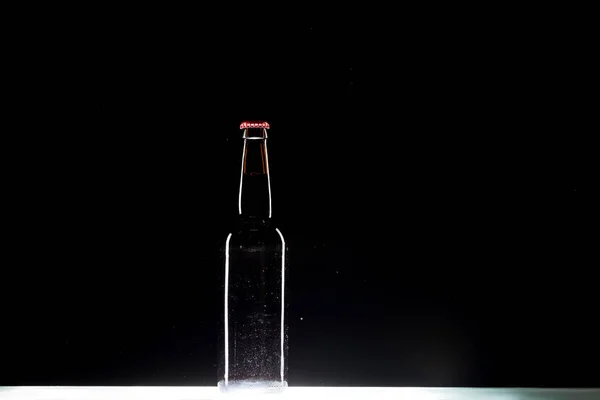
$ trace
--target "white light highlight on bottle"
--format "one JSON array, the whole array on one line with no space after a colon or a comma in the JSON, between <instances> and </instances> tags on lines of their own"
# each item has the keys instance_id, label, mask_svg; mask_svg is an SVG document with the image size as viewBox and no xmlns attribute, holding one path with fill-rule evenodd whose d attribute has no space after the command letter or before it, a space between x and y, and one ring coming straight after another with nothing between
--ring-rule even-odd
<instances>
[{"instance_id":1,"label":"white light highlight on bottle","mask_svg":"<svg viewBox=\"0 0 600 400\"><path fill-rule=\"evenodd\" d=\"M267 139L267 134L266 129L263 129L265 137L264 141L265 151L266 166L267 174L268 187L269 199L269 218L271 218L272 212L271 206L272 202L271 201L271 193L270 176L270 172L268 155L267 146L267 142L266 137Z\"/></svg>"},{"instance_id":2,"label":"white light highlight on bottle","mask_svg":"<svg viewBox=\"0 0 600 400\"><path fill-rule=\"evenodd\" d=\"M239 213L241 216L242 212L242 193L243 177L244 165L244 161L246 150L246 144L247 146L246 139L246 130L244 133L244 145L242 153L241 172L240 178L239 197L239 202L238 200L239 208Z\"/></svg>"},{"instance_id":3,"label":"white light highlight on bottle","mask_svg":"<svg viewBox=\"0 0 600 400\"><path fill-rule=\"evenodd\" d=\"M281 304L281 367L280 371L281 375L282 386L284 382L284 336L285 332L284 325L285 288L285 254L286 246L284 238L282 234L278 228L276 228L277 233L279 234L282 241L282 265Z\"/></svg>"},{"instance_id":4,"label":"white light highlight on bottle","mask_svg":"<svg viewBox=\"0 0 600 400\"><path fill-rule=\"evenodd\" d=\"M225 369L224 376L225 386L229 385L228 384L229 360L229 343L228 320L228 296L229 274L229 244L232 234L231 232L227 238L226 242L225 257L225 280L224 317L225 344Z\"/></svg>"}]
</instances>

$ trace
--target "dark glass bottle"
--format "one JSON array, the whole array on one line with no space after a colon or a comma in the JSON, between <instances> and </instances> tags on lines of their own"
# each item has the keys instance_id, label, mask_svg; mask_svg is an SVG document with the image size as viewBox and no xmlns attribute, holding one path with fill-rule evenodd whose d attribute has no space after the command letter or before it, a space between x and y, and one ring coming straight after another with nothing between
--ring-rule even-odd
<instances>
[{"instance_id":1,"label":"dark glass bottle","mask_svg":"<svg viewBox=\"0 0 600 400\"><path fill-rule=\"evenodd\" d=\"M265 122L243 122L240 127L243 131L243 145L236 228L227 236L224 248L223 325L221 330L219 372L219 386L222 391L243 390L254 390L262 392L279 391L287 386L287 358L288 346L285 316L287 307L285 296L286 256L285 240L281 232L273 224L270 174L267 147L267 131L270 125Z\"/></svg>"}]
</instances>

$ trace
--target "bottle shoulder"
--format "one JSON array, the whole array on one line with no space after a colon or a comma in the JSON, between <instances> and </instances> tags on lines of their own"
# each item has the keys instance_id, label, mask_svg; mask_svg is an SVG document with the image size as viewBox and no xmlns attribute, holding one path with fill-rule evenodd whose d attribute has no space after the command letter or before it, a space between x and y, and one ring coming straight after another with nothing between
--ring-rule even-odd
<instances>
[{"instance_id":1,"label":"bottle shoulder","mask_svg":"<svg viewBox=\"0 0 600 400\"><path fill-rule=\"evenodd\" d=\"M230 226L230 232L232 233L252 231L264 231L281 232L281 229L278 228L276 221L270 219L247 219L237 218Z\"/></svg>"},{"instance_id":2,"label":"bottle shoulder","mask_svg":"<svg viewBox=\"0 0 600 400\"><path fill-rule=\"evenodd\" d=\"M261 228L241 227L237 227L229 232L227 236L232 238L243 237L251 235L262 236L272 236L282 238L283 234L280 229L275 227Z\"/></svg>"},{"instance_id":3,"label":"bottle shoulder","mask_svg":"<svg viewBox=\"0 0 600 400\"><path fill-rule=\"evenodd\" d=\"M282 244L286 242L282 232L273 224L264 225L248 224L239 224L233 229L232 229L225 239L231 243L259 243Z\"/></svg>"}]
</instances>

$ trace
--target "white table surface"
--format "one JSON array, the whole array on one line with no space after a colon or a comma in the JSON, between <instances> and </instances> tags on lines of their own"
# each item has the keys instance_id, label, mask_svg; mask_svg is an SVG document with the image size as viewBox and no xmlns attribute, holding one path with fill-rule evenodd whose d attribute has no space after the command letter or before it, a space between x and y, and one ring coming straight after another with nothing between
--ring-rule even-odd
<instances>
[{"instance_id":1,"label":"white table surface","mask_svg":"<svg viewBox=\"0 0 600 400\"><path fill-rule=\"evenodd\" d=\"M279 394L243 394L243 398L259 399L263 398L300 399L306 400L337 399L351 400L358 399L374 400L381 399L443 400L555 400L559 399L572 400L600 400L600 389L566 389L494 388L449 388L387 387L292 387ZM117 400L121 399L148 400L204 400L230 398L239 398L238 395L221 394L216 387L169 386L105 386L101 387L85 386L0 386L0 400L17 399L58 400L62 399L99 400Z\"/></svg>"}]
</instances>

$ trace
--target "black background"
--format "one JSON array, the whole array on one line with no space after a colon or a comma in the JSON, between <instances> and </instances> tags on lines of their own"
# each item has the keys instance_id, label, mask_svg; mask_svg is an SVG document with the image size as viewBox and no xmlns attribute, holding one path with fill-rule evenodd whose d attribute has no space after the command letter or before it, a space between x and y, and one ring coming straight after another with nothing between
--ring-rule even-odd
<instances>
[{"instance_id":1,"label":"black background","mask_svg":"<svg viewBox=\"0 0 600 400\"><path fill-rule=\"evenodd\" d=\"M594 366L599 358L595 317L593 267L587 256L586 213L577 196L581 191L580 117L587 109L570 91L579 81L567 68L585 66L585 53L564 34L585 35L585 23L573 31L571 14L556 20L541 12L440 9L340 13L304 8L278 15L240 11L236 17L210 10L147 9L82 11L77 16L48 20L46 10L27 11L23 20L29 24L14 30L16 73L8 77L18 88L12 102L18 112L4 151L5 235L1 278L2 310L0 353L0 385L215 385L220 294L217 282L222 264L219 251L236 211L241 144L239 123L247 119L270 121L269 143L274 217L286 238L290 254L290 385L431 386L598 386Z\"/></svg>"}]
</instances>

